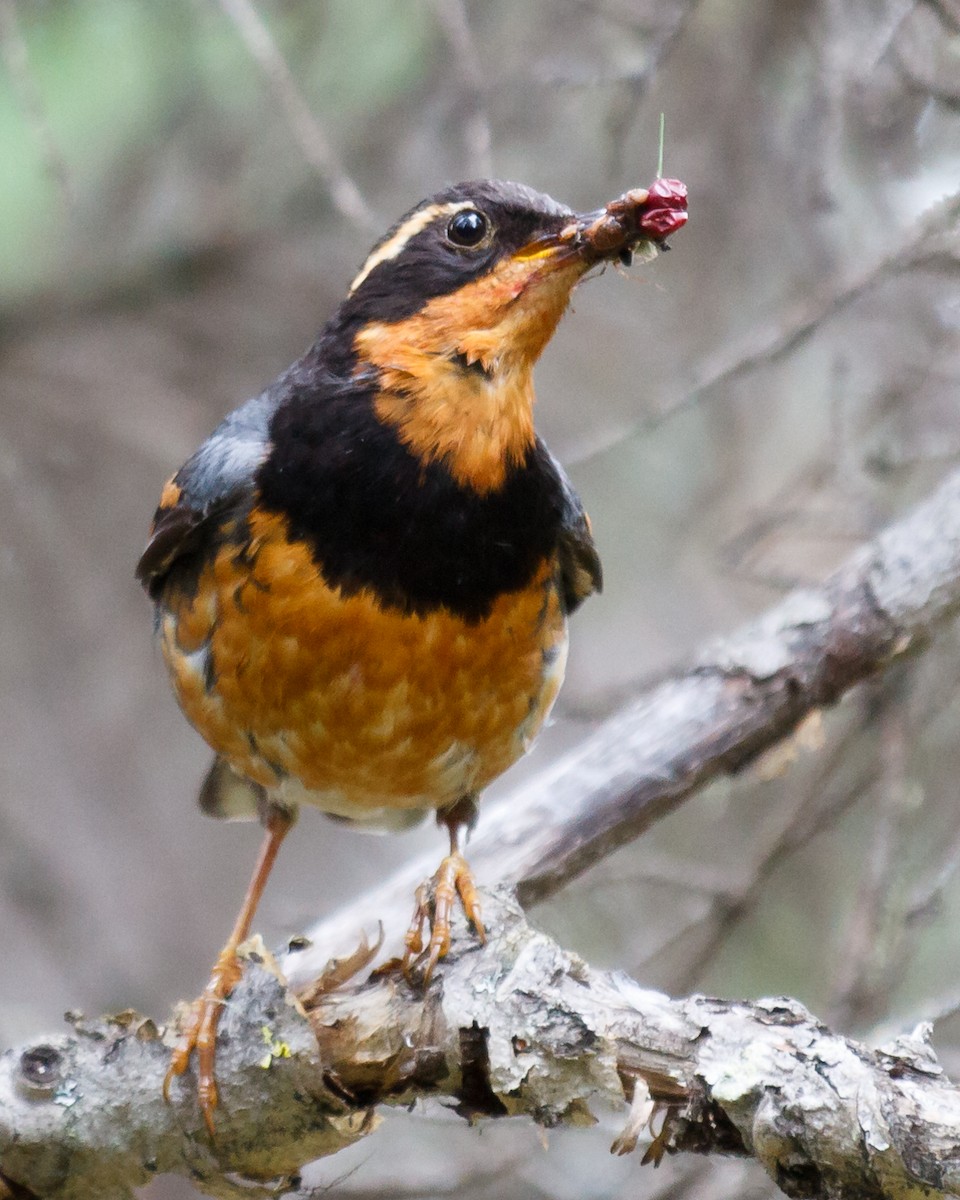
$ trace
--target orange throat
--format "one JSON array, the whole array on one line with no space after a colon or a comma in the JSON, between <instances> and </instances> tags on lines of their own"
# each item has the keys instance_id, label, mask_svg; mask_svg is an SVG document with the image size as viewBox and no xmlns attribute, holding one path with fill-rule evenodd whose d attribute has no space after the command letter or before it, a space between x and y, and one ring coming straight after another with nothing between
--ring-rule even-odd
<instances>
[{"instance_id":1,"label":"orange throat","mask_svg":"<svg viewBox=\"0 0 960 1200\"><path fill-rule=\"evenodd\" d=\"M410 318L391 324L373 323L360 330L355 341L361 368L372 364L380 373L380 391L374 404L379 419L396 428L402 441L423 463L442 462L458 482L482 494L501 488L511 467L522 462L534 441L532 369L566 308L580 269L546 269L535 262L513 260L454 294L435 298Z\"/></svg>"},{"instance_id":2,"label":"orange throat","mask_svg":"<svg viewBox=\"0 0 960 1200\"><path fill-rule=\"evenodd\" d=\"M384 387L374 403L378 417L398 429L401 439L422 462L441 461L459 483L483 494L502 487L510 467L521 463L534 440L533 411L534 395L531 374L492 381L443 359L434 359L421 374L407 374L388 367L384 372Z\"/></svg>"}]
</instances>

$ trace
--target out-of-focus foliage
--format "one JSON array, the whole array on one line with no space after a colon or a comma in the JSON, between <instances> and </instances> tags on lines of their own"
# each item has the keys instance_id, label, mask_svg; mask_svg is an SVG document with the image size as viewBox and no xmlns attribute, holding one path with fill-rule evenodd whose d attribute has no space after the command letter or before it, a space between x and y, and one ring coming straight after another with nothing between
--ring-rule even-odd
<instances>
[{"instance_id":1,"label":"out-of-focus foliage","mask_svg":"<svg viewBox=\"0 0 960 1200\"><path fill-rule=\"evenodd\" d=\"M689 183L691 219L669 255L622 278L612 271L583 287L539 370L539 424L588 503L605 563L607 589L576 617L568 682L553 726L495 793L544 765L622 698L803 580L820 578L864 537L931 487L960 451L960 320L957 219L960 166L960 15L954 2L698 0L369 0L264 0L258 10L316 127L295 128L283 78L263 72L225 0L0 0L0 615L0 1041L8 1043L58 1021L62 1009L140 1007L160 1016L175 998L195 993L229 925L253 858L256 830L204 822L192 802L208 754L176 711L150 640L150 611L131 575L161 484L226 410L265 384L302 349L341 295L373 236L339 214L303 145L325 142L385 226L442 183L487 171L530 183L584 208L653 178L660 110L667 119L665 172ZM712 788L539 911L566 944L666 989L794 994L841 1028L865 1035L951 1007L959 958L960 641L948 630L925 657L851 697L778 757ZM544 1151L534 1130L505 1123L479 1132L437 1112L390 1118L386 1132L316 1175L345 1194L572 1196L767 1196L770 1185L747 1167L673 1163L657 1175L605 1154L612 1127L555 1136ZM276 939L349 899L419 847L442 844L435 830L371 841L307 813L281 859L258 924ZM960 1068L960 1022L946 1018L935 1031L945 1063ZM181 1185L158 1182L151 1197L183 1195Z\"/></svg>"},{"instance_id":2,"label":"out-of-focus foliage","mask_svg":"<svg viewBox=\"0 0 960 1200\"><path fill-rule=\"evenodd\" d=\"M177 260L212 243L272 227L299 210L301 217L321 213L329 206L282 129L267 98L268 88L237 32L216 6L178 0L158 5L145 0L92 0L82 3L19 5L19 25L29 56L29 85L42 99L44 125L58 157L63 187L47 168L35 128L17 103L18 80L5 76L0 93L0 141L4 156L4 187L0 194L0 303L8 305L41 289L77 295L92 287L110 288L122 274L141 273L159 260ZM366 125L419 82L418 62L429 56L439 34L427 11L401 2L356 5L340 0L312 12L292 6L277 25L278 43L336 143L349 145L358 121Z\"/></svg>"}]
</instances>

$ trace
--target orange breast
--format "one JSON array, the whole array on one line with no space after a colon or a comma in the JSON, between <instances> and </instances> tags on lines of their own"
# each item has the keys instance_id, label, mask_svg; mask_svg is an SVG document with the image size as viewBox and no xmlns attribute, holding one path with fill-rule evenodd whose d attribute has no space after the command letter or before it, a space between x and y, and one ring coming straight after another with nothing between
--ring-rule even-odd
<instances>
[{"instance_id":1,"label":"orange breast","mask_svg":"<svg viewBox=\"0 0 960 1200\"><path fill-rule=\"evenodd\" d=\"M305 545L288 542L283 518L256 512L250 517L251 544L245 555L228 545L202 570L196 590L188 596L170 585L161 603L161 644L183 711L208 742L239 772L282 796L291 795L348 817L382 806L402 808L441 807L485 786L522 755L548 714L563 678L567 634L555 580L555 564L545 561L528 586L499 598L486 618L472 624L442 609L419 617L383 608L369 592L345 596L325 584Z\"/></svg>"}]
</instances>

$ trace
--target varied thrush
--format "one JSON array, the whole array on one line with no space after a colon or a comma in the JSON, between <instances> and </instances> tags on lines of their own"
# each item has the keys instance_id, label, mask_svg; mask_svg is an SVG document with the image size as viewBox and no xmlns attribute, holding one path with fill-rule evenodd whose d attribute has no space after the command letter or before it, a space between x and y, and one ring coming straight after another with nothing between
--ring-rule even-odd
<instances>
[{"instance_id":1,"label":"varied thrush","mask_svg":"<svg viewBox=\"0 0 960 1200\"><path fill-rule=\"evenodd\" d=\"M458 895L480 939L484 934L474 882L460 851L460 835L475 819L478 794L528 749L555 701L565 670L568 616L601 584L601 566L584 509L560 466L534 432L532 368L556 328L577 282L595 265L655 250L686 221L686 188L677 181L659 179L583 216L522 185L483 180L450 187L413 208L373 247L342 303L305 354L262 393L230 414L165 486L137 573L155 603L159 641L181 709L217 754L200 792L201 808L216 816L258 815L267 831L237 922L172 1056L164 1091L198 1051L198 1101L213 1132L215 1030L222 1005L241 975L236 949L246 937L273 860L302 803L367 827L402 828L432 809L449 831L450 851L437 874L431 911L421 896L406 944L405 970L423 954L425 980L449 946L451 912Z\"/></svg>"}]
</instances>

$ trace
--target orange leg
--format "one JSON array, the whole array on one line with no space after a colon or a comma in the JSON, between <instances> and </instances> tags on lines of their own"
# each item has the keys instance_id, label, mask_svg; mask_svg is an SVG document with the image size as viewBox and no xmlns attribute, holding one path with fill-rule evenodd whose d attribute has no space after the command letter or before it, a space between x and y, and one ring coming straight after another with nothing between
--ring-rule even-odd
<instances>
[{"instance_id":1,"label":"orange leg","mask_svg":"<svg viewBox=\"0 0 960 1200\"><path fill-rule=\"evenodd\" d=\"M242 967L236 952L238 947L248 936L252 921L282 841L295 820L283 809L271 807L266 818L266 831L252 877L234 927L215 964L208 984L194 1004L173 1052L163 1085L163 1094L168 1103L171 1083L174 1077L184 1074L188 1068L193 1050L197 1050L198 1100L209 1134L215 1135L213 1114L218 1102L218 1097L214 1071L217 1028L224 1003L241 978Z\"/></svg>"},{"instance_id":2,"label":"orange leg","mask_svg":"<svg viewBox=\"0 0 960 1200\"><path fill-rule=\"evenodd\" d=\"M479 899L473 874L459 847L460 832L465 827L469 828L475 816L475 801L470 800L456 806L446 814L439 815L438 820L448 826L450 837L450 853L442 861L433 879L433 896L432 911L426 884L418 887L415 896L415 912L405 938L405 951L402 963L403 972L409 978L414 962L424 951L424 929L429 924L430 936L426 949L428 955L423 977L424 987L428 984L436 963L449 952L451 937L450 922L458 896L468 919L473 925L481 944L486 940Z\"/></svg>"}]
</instances>

